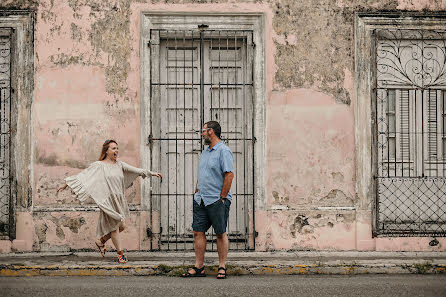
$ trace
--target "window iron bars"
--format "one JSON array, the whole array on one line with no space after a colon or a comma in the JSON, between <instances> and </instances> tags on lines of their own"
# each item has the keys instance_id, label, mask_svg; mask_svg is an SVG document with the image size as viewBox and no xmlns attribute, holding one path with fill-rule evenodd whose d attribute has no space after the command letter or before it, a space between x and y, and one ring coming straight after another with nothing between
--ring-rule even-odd
<instances>
[{"instance_id":1,"label":"window iron bars","mask_svg":"<svg viewBox=\"0 0 446 297\"><path fill-rule=\"evenodd\" d=\"M201 138L200 131L205 122L212 120L218 120L222 127L222 139L234 152L235 176L231 190L233 195L228 228L229 248L235 250L248 250L254 248L254 174L253 169L254 157L253 106L253 76L252 31L248 30L151 30L150 43L150 103L151 117L149 141L152 167L164 173L163 184L153 186L150 199L151 217L151 233L150 249L155 250L193 250L192 219L192 207L199 157L205 146ZM208 242L207 249L216 250L216 239L212 229L207 234Z\"/></svg>"},{"instance_id":2,"label":"window iron bars","mask_svg":"<svg viewBox=\"0 0 446 297\"><path fill-rule=\"evenodd\" d=\"M10 157L10 132L11 110L11 43L10 36L2 34L0 37L0 236L10 236L12 222L13 218L11 214L12 210L11 205L11 192Z\"/></svg>"},{"instance_id":3,"label":"window iron bars","mask_svg":"<svg viewBox=\"0 0 446 297\"><path fill-rule=\"evenodd\" d=\"M446 139L445 135L446 113L445 95L446 89L446 33L442 31L398 30L386 30L375 30L376 54L375 124L376 176L376 216L374 234L380 236L446 236Z\"/></svg>"}]
</instances>

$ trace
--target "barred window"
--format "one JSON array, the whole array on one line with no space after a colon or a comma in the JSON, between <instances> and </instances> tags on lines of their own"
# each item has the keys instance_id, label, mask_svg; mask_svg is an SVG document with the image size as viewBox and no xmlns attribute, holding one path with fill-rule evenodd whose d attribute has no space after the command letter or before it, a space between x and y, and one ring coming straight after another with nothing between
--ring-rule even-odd
<instances>
[{"instance_id":1,"label":"barred window","mask_svg":"<svg viewBox=\"0 0 446 297\"><path fill-rule=\"evenodd\" d=\"M0 29L0 235L9 235L10 219L10 201L11 195L10 190L10 130L11 108L11 37L12 29Z\"/></svg>"},{"instance_id":2,"label":"barred window","mask_svg":"<svg viewBox=\"0 0 446 297\"><path fill-rule=\"evenodd\" d=\"M24 210L31 206L32 189L31 174L32 164L31 155L31 108L33 97L34 67L33 63L34 51L33 47L34 19L35 15L32 11L22 10L0 10L0 239L14 239L16 235L15 227L17 206Z\"/></svg>"},{"instance_id":3,"label":"barred window","mask_svg":"<svg viewBox=\"0 0 446 297\"><path fill-rule=\"evenodd\" d=\"M446 231L446 139L445 135L446 113L445 93L446 89L446 32L417 30L386 30L376 31L376 114L378 174L377 182L378 194L378 229L381 234L398 235L436 234L444 235Z\"/></svg>"}]
</instances>

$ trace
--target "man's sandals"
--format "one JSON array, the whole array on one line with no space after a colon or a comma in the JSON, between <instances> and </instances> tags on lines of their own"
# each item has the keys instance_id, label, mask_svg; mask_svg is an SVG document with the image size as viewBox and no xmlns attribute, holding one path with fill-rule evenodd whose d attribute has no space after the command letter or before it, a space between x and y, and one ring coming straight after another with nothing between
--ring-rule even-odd
<instances>
[{"instance_id":1,"label":"man's sandals","mask_svg":"<svg viewBox=\"0 0 446 297\"><path fill-rule=\"evenodd\" d=\"M217 279L225 279L226 277L226 268L222 267L219 267L217 270Z\"/></svg>"},{"instance_id":2,"label":"man's sandals","mask_svg":"<svg viewBox=\"0 0 446 297\"><path fill-rule=\"evenodd\" d=\"M196 272L194 273L190 273L188 270L186 273L182 274L182 277L188 278L189 277L206 277L206 274L204 270L204 265L202 268L192 267L192 271L193 270Z\"/></svg>"}]
</instances>

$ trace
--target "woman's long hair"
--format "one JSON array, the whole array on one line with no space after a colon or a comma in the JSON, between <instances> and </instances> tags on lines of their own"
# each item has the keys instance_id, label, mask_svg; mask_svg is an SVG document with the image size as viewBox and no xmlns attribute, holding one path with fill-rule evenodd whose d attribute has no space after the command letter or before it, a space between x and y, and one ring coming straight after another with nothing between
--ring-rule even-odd
<instances>
[{"instance_id":1,"label":"woman's long hair","mask_svg":"<svg viewBox=\"0 0 446 297\"><path fill-rule=\"evenodd\" d=\"M117 144L118 143L114 140L106 140L103 145L102 148L101 153L99 159L99 161L101 161L105 159L106 157L106 153L108 149L110 144L113 143Z\"/></svg>"}]
</instances>

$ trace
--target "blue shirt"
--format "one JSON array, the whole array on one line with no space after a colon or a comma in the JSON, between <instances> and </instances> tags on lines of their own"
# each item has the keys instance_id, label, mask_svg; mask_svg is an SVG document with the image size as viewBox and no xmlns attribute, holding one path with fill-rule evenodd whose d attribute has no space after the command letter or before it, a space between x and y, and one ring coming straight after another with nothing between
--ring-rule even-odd
<instances>
[{"instance_id":1,"label":"blue shirt","mask_svg":"<svg viewBox=\"0 0 446 297\"><path fill-rule=\"evenodd\" d=\"M195 201L200 205L202 199L206 206L211 204L220 199L220 196L223 185L226 172L233 172L233 154L229 147L228 147L221 141L210 149L209 147L203 150L200 158L198 170L198 191L194 196ZM232 195L230 190L226 198L232 201Z\"/></svg>"}]
</instances>

